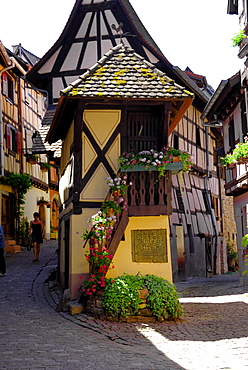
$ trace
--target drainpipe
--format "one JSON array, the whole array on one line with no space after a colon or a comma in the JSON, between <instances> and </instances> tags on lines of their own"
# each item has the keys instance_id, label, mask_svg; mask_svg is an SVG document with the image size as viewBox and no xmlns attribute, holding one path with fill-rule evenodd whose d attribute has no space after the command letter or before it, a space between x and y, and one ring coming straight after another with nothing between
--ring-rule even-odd
<instances>
[{"instance_id":1,"label":"drainpipe","mask_svg":"<svg viewBox=\"0 0 248 370\"><path fill-rule=\"evenodd\" d=\"M4 139L3 134L3 127L2 108L2 85L0 82L0 176L3 176L4 174L4 148L3 143ZM3 68L5 69L0 70L0 78L1 80L2 73L6 71L15 67L15 65L12 59L12 63L9 67Z\"/></svg>"}]
</instances>

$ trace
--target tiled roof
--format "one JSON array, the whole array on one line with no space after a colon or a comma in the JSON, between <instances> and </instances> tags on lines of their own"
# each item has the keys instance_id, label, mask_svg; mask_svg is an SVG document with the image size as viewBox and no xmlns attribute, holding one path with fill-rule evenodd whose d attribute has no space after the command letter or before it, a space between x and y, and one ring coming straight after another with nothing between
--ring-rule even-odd
<instances>
[{"instance_id":1,"label":"tiled roof","mask_svg":"<svg viewBox=\"0 0 248 370\"><path fill-rule=\"evenodd\" d=\"M35 55L29 51L24 48L23 48L21 44L17 44L19 45L14 45L12 46L13 50L13 53L17 55L22 58L22 59L26 61L32 66L36 63L37 63L40 58Z\"/></svg>"},{"instance_id":2,"label":"tiled roof","mask_svg":"<svg viewBox=\"0 0 248 370\"><path fill-rule=\"evenodd\" d=\"M59 159L61 155L61 151L62 141L60 140L50 145L45 140L54 116L56 108L56 106L50 106L52 107L48 107L47 111L43 119L41 128L37 131L33 138L33 142L32 153L43 153L54 152L54 157Z\"/></svg>"},{"instance_id":3,"label":"tiled roof","mask_svg":"<svg viewBox=\"0 0 248 370\"><path fill-rule=\"evenodd\" d=\"M46 112L42 120L42 126L48 125L50 126L52 122L53 118L55 114L56 108L58 106L54 105L52 105L48 107Z\"/></svg>"},{"instance_id":4,"label":"tiled roof","mask_svg":"<svg viewBox=\"0 0 248 370\"><path fill-rule=\"evenodd\" d=\"M69 85L66 89L62 90L61 95L85 97L96 97L146 99L156 99L181 100L194 97L194 95L181 86L177 84L163 73L129 47L119 44L107 53L92 67L75 81Z\"/></svg>"}]
</instances>

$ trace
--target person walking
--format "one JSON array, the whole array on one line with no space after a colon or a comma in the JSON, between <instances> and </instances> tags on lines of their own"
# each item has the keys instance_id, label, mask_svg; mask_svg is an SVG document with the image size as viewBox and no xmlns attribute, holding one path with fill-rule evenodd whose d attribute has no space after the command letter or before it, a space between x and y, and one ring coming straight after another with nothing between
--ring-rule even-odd
<instances>
[{"instance_id":1,"label":"person walking","mask_svg":"<svg viewBox=\"0 0 248 370\"><path fill-rule=\"evenodd\" d=\"M34 257L33 262L35 262L39 261L40 245L41 244L43 243L44 233L43 223L39 218L39 214L40 213L36 212L33 214L34 220L30 222L29 236L30 235L31 235L33 243L33 249Z\"/></svg>"},{"instance_id":2,"label":"person walking","mask_svg":"<svg viewBox=\"0 0 248 370\"><path fill-rule=\"evenodd\" d=\"M2 277L6 275L6 266L4 252L4 246L5 248L4 239L4 234L2 226L0 224L0 277Z\"/></svg>"}]
</instances>

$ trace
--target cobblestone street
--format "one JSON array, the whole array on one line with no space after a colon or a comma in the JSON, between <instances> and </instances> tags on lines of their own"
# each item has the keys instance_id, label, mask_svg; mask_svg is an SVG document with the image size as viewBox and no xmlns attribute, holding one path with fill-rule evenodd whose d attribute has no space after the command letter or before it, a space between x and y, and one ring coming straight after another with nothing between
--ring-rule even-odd
<instances>
[{"instance_id":1,"label":"cobblestone street","mask_svg":"<svg viewBox=\"0 0 248 370\"><path fill-rule=\"evenodd\" d=\"M248 369L248 324L247 320L248 308L248 287L239 287L237 274L218 276L208 279L194 279L176 284L183 304L185 313L181 321L156 324L144 324L114 323L96 320L83 314L72 316L65 312L57 313L55 309L60 299L60 291L50 291L46 279L57 264L57 256L55 252L58 244L54 241L48 241L43 244L40 257L41 262L32 263L32 252L23 249L21 253L14 255L6 255L7 275L0 278L1 315L0 324L0 337L1 369L145 369L186 369L191 370Z\"/></svg>"}]
</instances>

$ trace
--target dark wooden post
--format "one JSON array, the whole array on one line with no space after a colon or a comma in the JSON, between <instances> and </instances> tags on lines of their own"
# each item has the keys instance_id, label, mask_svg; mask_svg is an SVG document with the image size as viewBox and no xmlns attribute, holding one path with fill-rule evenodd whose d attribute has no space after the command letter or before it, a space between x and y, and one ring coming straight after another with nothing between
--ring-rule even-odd
<instances>
[{"instance_id":1,"label":"dark wooden post","mask_svg":"<svg viewBox=\"0 0 248 370\"><path fill-rule=\"evenodd\" d=\"M170 101L166 101L164 104L164 114L163 131L163 146L167 146L168 142L168 132L170 120L170 115L172 111L172 103Z\"/></svg>"}]
</instances>

